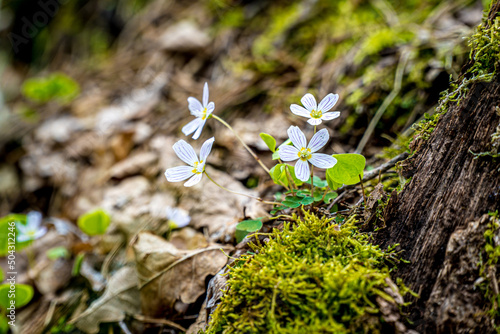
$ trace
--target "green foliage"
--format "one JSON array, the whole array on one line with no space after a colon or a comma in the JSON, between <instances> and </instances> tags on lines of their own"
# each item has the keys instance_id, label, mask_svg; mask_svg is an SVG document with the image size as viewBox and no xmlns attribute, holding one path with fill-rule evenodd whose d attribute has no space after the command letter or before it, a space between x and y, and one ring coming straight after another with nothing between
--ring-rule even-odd
<instances>
[{"instance_id":1,"label":"green foliage","mask_svg":"<svg viewBox=\"0 0 500 334\"><path fill-rule=\"evenodd\" d=\"M64 259L68 259L70 258L70 254L68 250L64 247L63 246L59 246L49 249L46 253L47 257L51 260L56 260L60 258Z\"/></svg>"},{"instance_id":2,"label":"green foliage","mask_svg":"<svg viewBox=\"0 0 500 334\"><path fill-rule=\"evenodd\" d=\"M22 88L22 92L24 96L33 101L39 103L46 103L50 101L55 100L61 103L65 103L70 102L79 95L80 91L79 84L71 78L61 73L55 73L46 77L29 79L24 82Z\"/></svg>"},{"instance_id":3,"label":"green foliage","mask_svg":"<svg viewBox=\"0 0 500 334\"><path fill-rule=\"evenodd\" d=\"M237 224L235 236L236 236L236 240L238 243L242 241L249 233L251 233L259 231L262 227L262 218L254 220L244 220Z\"/></svg>"},{"instance_id":4,"label":"green foliage","mask_svg":"<svg viewBox=\"0 0 500 334\"><path fill-rule=\"evenodd\" d=\"M34 290L30 285L22 284L13 284L8 283L0 285L0 307L5 310L13 303L17 309L29 303L34 295Z\"/></svg>"},{"instance_id":5,"label":"green foliage","mask_svg":"<svg viewBox=\"0 0 500 334\"><path fill-rule=\"evenodd\" d=\"M274 183L287 187L289 186L289 181L291 181L297 186L303 185L303 182L297 178L294 171L294 167L286 164L277 164L277 165L270 169L270 175Z\"/></svg>"},{"instance_id":6,"label":"green foliage","mask_svg":"<svg viewBox=\"0 0 500 334\"><path fill-rule=\"evenodd\" d=\"M272 152L274 153L276 150L276 142L275 138L270 135L266 133L260 133L260 136L261 138Z\"/></svg>"},{"instance_id":7,"label":"green foliage","mask_svg":"<svg viewBox=\"0 0 500 334\"><path fill-rule=\"evenodd\" d=\"M8 320L4 315L1 315L0 318L0 334L4 334L8 333L9 329Z\"/></svg>"},{"instance_id":8,"label":"green foliage","mask_svg":"<svg viewBox=\"0 0 500 334\"><path fill-rule=\"evenodd\" d=\"M297 220L297 225L292 229L290 223L285 223L282 231L275 230L270 236L268 243L253 245L254 254L244 255L236 261L229 271L228 287L205 333L382 333L381 313L374 298L379 297L392 302L392 298L383 291L387 286L385 281L389 276L390 264L394 259L394 253L382 251L378 246L370 244L366 235L360 234L354 226L355 221L354 216L340 228L329 220L305 212L304 220Z\"/></svg>"},{"instance_id":9,"label":"green foliage","mask_svg":"<svg viewBox=\"0 0 500 334\"><path fill-rule=\"evenodd\" d=\"M110 217L103 209L98 209L91 212L87 213L83 215L78 218L78 225L81 230L85 233L91 236L97 235L101 235L105 233L110 223Z\"/></svg>"},{"instance_id":10,"label":"green foliage","mask_svg":"<svg viewBox=\"0 0 500 334\"><path fill-rule=\"evenodd\" d=\"M76 257L73 265L72 272L72 276L76 276L79 275L82 263L85 256L85 253L79 253Z\"/></svg>"},{"instance_id":11,"label":"green foliage","mask_svg":"<svg viewBox=\"0 0 500 334\"><path fill-rule=\"evenodd\" d=\"M331 189L334 190L338 188L344 184L347 185L351 185L360 182L359 177L363 178L363 172L366 164L366 160L363 155L355 154L335 154L332 156L338 160L334 167L327 169L326 176L327 181Z\"/></svg>"},{"instance_id":12,"label":"green foliage","mask_svg":"<svg viewBox=\"0 0 500 334\"><path fill-rule=\"evenodd\" d=\"M276 149L273 153L272 158L273 160L277 160L279 159L279 148L285 145L292 145L291 139L288 139L278 147L278 149Z\"/></svg>"},{"instance_id":13,"label":"green foliage","mask_svg":"<svg viewBox=\"0 0 500 334\"><path fill-rule=\"evenodd\" d=\"M1 218L0 219L0 256L5 256L9 254L9 244L11 245L11 251L13 246L15 243L15 250L19 251L25 248L31 244L31 241L19 242L17 239L18 232L17 231L17 223L25 225L27 221L26 215L20 214L10 214ZM12 244L12 240L16 240L14 244ZM9 237L11 242L9 243Z\"/></svg>"}]
</instances>

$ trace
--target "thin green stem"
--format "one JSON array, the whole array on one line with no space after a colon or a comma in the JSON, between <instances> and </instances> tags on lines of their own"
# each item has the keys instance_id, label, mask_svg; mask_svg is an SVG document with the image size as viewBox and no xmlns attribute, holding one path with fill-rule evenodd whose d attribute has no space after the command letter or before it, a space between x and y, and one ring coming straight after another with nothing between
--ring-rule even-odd
<instances>
[{"instance_id":1,"label":"thin green stem","mask_svg":"<svg viewBox=\"0 0 500 334\"><path fill-rule=\"evenodd\" d=\"M325 191L322 197L321 202L323 202L328 192L329 188L327 187L325 190Z\"/></svg>"},{"instance_id":2,"label":"thin green stem","mask_svg":"<svg viewBox=\"0 0 500 334\"><path fill-rule=\"evenodd\" d=\"M358 177L359 177L362 190L363 202L364 200L365 206L367 202L366 201L365 192L363 183L363 179L362 179L361 175L358 175Z\"/></svg>"},{"instance_id":3,"label":"thin green stem","mask_svg":"<svg viewBox=\"0 0 500 334\"><path fill-rule=\"evenodd\" d=\"M281 203L275 202L266 201L259 197L254 196L238 192L234 191L224 187L211 178L205 170L204 173L210 181L212 181L215 185L224 190L233 194L239 195L254 199L265 204L278 205L282 205Z\"/></svg>"},{"instance_id":4,"label":"thin green stem","mask_svg":"<svg viewBox=\"0 0 500 334\"><path fill-rule=\"evenodd\" d=\"M313 176L313 166L311 163L311 197L315 196L314 195L314 191Z\"/></svg>"},{"instance_id":5,"label":"thin green stem","mask_svg":"<svg viewBox=\"0 0 500 334\"><path fill-rule=\"evenodd\" d=\"M314 125L314 134L316 134L317 126L318 125Z\"/></svg>"},{"instance_id":6,"label":"thin green stem","mask_svg":"<svg viewBox=\"0 0 500 334\"><path fill-rule=\"evenodd\" d=\"M261 166L269 175L270 171L253 151L251 148L246 145L242 139L234 130L229 124L222 119L216 115L212 114L211 116L215 119L217 120L229 129L242 144L244 147L252 156Z\"/></svg>"}]
</instances>

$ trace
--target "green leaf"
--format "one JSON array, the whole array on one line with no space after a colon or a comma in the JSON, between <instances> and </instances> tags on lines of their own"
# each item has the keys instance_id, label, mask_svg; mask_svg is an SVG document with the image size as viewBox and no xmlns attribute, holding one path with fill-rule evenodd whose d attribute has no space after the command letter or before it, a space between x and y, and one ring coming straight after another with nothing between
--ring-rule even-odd
<instances>
[{"instance_id":1,"label":"green leaf","mask_svg":"<svg viewBox=\"0 0 500 334\"><path fill-rule=\"evenodd\" d=\"M9 330L8 320L4 315L0 315L0 334L7 334Z\"/></svg>"},{"instance_id":2,"label":"green leaf","mask_svg":"<svg viewBox=\"0 0 500 334\"><path fill-rule=\"evenodd\" d=\"M307 196L309 197L305 197L301 200L301 204L304 205L308 205L314 202L314 198Z\"/></svg>"},{"instance_id":3,"label":"green leaf","mask_svg":"<svg viewBox=\"0 0 500 334\"><path fill-rule=\"evenodd\" d=\"M297 178L294 171L294 167L290 166L286 164L277 164L277 165L273 167L270 171L270 175L273 180L276 184L284 186L288 186L289 184L289 177L288 179L286 170L288 169L290 176L295 184L299 186L303 184L303 182L297 179Z\"/></svg>"},{"instance_id":4,"label":"green leaf","mask_svg":"<svg viewBox=\"0 0 500 334\"><path fill-rule=\"evenodd\" d=\"M261 218L259 219L253 220L249 220L241 221L238 225L237 223L235 237L236 235L236 240L238 243L242 241L249 233L255 232L261 229L263 224L262 223Z\"/></svg>"},{"instance_id":5,"label":"green leaf","mask_svg":"<svg viewBox=\"0 0 500 334\"><path fill-rule=\"evenodd\" d=\"M64 247L63 246L60 246L49 249L46 253L47 257L51 260L56 260L60 258L67 259L69 259L70 255L69 251Z\"/></svg>"},{"instance_id":6,"label":"green leaf","mask_svg":"<svg viewBox=\"0 0 500 334\"><path fill-rule=\"evenodd\" d=\"M52 100L56 100L62 103L70 102L80 94L80 87L78 83L66 75L61 73L56 73L48 76L49 77L30 78L25 81L22 86L22 92L24 96L33 101L39 103L46 103Z\"/></svg>"},{"instance_id":7,"label":"green leaf","mask_svg":"<svg viewBox=\"0 0 500 334\"><path fill-rule=\"evenodd\" d=\"M3 282L4 278L5 280L5 275L3 270L0 268L0 282Z\"/></svg>"},{"instance_id":8,"label":"green leaf","mask_svg":"<svg viewBox=\"0 0 500 334\"><path fill-rule=\"evenodd\" d=\"M290 208L296 208L300 206L301 204L300 202L290 201L285 200L285 201L282 202L282 204Z\"/></svg>"},{"instance_id":9,"label":"green leaf","mask_svg":"<svg viewBox=\"0 0 500 334\"><path fill-rule=\"evenodd\" d=\"M341 186L337 186L343 184L348 185L355 184L359 182L359 176L363 177L363 171L366 163L366 159L362 155L356 154L334 154L333 157L337 159L337 163L334 167L327 169L326 175L327 181L329 185L332 190L339 188Z\"/></svg>"},{"instance_id":10,"label":"green leaf","mask_svg":"<svg viewBox=\"0 0 500 334\"><path fill-rule=\"evenodd\" d=\"M14 236L18 236L17 229L17 223L25 225L27 221L26 215L20 214L10 214L1 218L0 219L0 256L5 256L9 254L9 239L10 237L11 252L14 247L17 252L30 245L32 241L19 242ZM15 244L11 243L14 239Z\"/></svg>"},{"instance_id":11,"label":"green leaf","mask_svg":"<svg viewBox=\"0 0 500 334\"><path fill-rule=\"evenodd\" d=\"M338 197L338 194L335 192L331 192L327 193L324 199L324 201L327 205L328 204L334 199Z\"/></svg>"},{"instance_id":12,"label":"green leaf","mask_svg":"<svg viewBox=\"0 0 500 334\"><path fill-rule=\"evenodd\" d=\"M271 151L271 152L275 152L276 150L276 140L271 135L264 133L260 133L260 136L267 146Z\"/></svg>"},{"instance_id":13,"label":"green leaf","mask_svg":"<svg viewBox=\"0 0 500 334\"><path fill-rule=\"evenodd\" d=\"M318 201L319 201L323 198L324 192L325 191L319 191L321 190L317 189L314 191L314 195L313 197L315 202Z\"/></svg>"},{"instance_id":14,"label":"green leaf","mask_svg":"<svg viewBox=\"0 0 500 334\"><path fill-rule=\"evenodd\" d=\"M10 305L15 305L15 308L19 308L29 303L33 296L34 292L33 288L29 285L23 284L13 284L8 283L0 285L0 306L5 310L12 306Z\"/></svg>"},{"instance_id":15,"label":"green leaf","mask_svg":"<svg viewBox=\"0 0 500 334\"><path fill-rule=\"evenodd\" d=\"M82 263L85 256L85 253L82 252L77 255L74 262L72 270L72 276L76 276L79 275Z\"/></svg>"},{"instance_id":16,"label":"green leaf","mask_svg":"<svg viewBox=\"0 0 500 334\"><path fill-rule=\"evenodd\" d=\"M109 226L110 222L110 217L105 211L101 209L97 209L97 210L87 213L83 215L78 218L78 225L81 230L88 235L92 236L96 235L100 235L104 234Z\"/></svg>"}]
</instances>

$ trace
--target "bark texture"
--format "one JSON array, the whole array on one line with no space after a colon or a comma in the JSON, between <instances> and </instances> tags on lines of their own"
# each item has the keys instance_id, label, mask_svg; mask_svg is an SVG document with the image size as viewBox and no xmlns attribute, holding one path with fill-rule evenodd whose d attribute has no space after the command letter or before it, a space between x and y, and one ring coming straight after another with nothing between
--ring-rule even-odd
<instances>
[{"instance_id":1,"label":"bark texture","mask_svg":"<svg viewBox=\"0 0 500 334\"><path fill-rule=\"evenodd\" d=\"M477 82L472 84L467 94L458 105L451 103L448 112L442 116L428 141L418 140L414 144L417 152L403 163L403 175L412 178L400 194L393 193L385 211L386 228L377 232L376 241L383 246L399 243L410 264L400 266L395 275L402 277L405 283L421 296L414 301L410 313L418 331L429 333L483 333L494 332L492 327L480 322L465 322L463 317L486 309L485 300L478 289L463 289L444 271L453 269L458 272L459 262L453 252L446 253L452 234L460 232L460 239L481 240L471 226L479 227L483 214L500 209L500 184L499 161L488 157L476 158L471 152L485 152L491 150L491 137L500 121L497 111L500 104L500 78L498 74L491 82ZM464 287L478 277L478 269L470 265L466 275L477 275L464 282ZM500 1L492 6L489 17L494 19L500 11ZM439 302L448 301L447 310L439 309ZM460 293L473 295L465 304ZM482 247L479 243L466 245L472 249ZM452 309L456 310L455 317L446 312ZM463 70L464 76L466 70L474 63L469 63ZM476 221L476 225L468 225Z\"/></svg>"}]
</instances>

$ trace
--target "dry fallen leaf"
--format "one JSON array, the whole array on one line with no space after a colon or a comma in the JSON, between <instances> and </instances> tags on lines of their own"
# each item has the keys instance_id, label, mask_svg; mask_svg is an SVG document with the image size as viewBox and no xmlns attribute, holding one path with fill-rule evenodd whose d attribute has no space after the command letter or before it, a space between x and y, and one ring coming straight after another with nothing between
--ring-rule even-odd
<instances>
[{"instance_id":1,"label":"dry fallen leaf","mask_svg":"<svg viewBox=\"0 0 500 334\"><path fill-rule=\"evenodd\" d=\"M123 267L114 274L110 279L103 295L91 304L89 308L77 317L71 320L70 323L75 324L78 329L91 334L99 332L99 324L103 322L118 322L124 320L126 314L135 314L140 312L140 301L138 287L137 289L138 282L135 268L131 267Z\"/></svg>"},{"instance_id":2,"label":"dry fallen leaf","mask_svg":"<svg viewBox=\"0 0 500 334\"><path fill-rule=\"evenodd\" d=\"M140 291L143 314L147 316L158 317L163 317L167 314L173 314L175 310L182 311L188 304L193 303L206 291L205 280L208 275L214 275L227 263L227 256L219 249L228 247L213 245L209 247L192 251L185 251L177 249L173 244L158 236L147 232L141 232L133 246L135 253L140 284Z\"/></svg>"}]
</instances>

